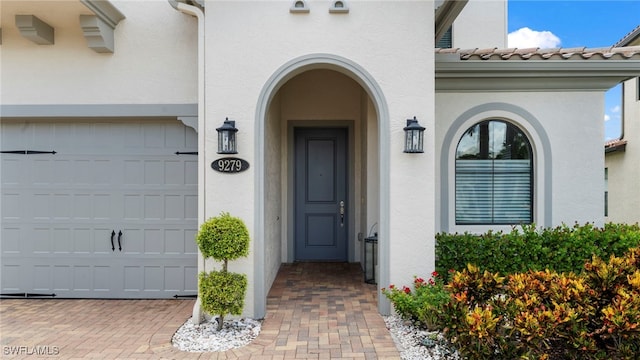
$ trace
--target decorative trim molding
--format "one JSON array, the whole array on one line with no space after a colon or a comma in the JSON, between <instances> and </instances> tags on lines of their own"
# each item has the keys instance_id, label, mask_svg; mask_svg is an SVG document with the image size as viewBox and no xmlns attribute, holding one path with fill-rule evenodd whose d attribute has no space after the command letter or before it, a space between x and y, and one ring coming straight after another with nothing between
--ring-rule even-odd
<instances>
[{"instance_id":1,"label":"decorative trim molding","mask_svg":"<svg viewBox=\"0 0 640 360\"><path fill-rule=\"evenodd\" d=\"M607 90L619 83L631 77L636 76L640 70L640 65L637 61L629 60L591 60L577 61L567 60L555 61L551 60L535 61L472 61L468 60L462 61L446 54L436 54L435 72L436 82L436 91L498 91L521 90L551 91L564 90Z\"/></svg>"},{"instance_id":2,"label":"decorative trim molding","mask_svg":"<svg viewBox=\"0 0 640 360\"><path fill-rule=\"evenodd\" d=\"M81 0L79 1L96 14L96 16L107 24L113 29L116 27L121 20L125 19L125 15L120 12L115 6L111 4L109 0Z\"/></svg>"},{"instance_id":3,"label":"decorative trim molding","mask_svg":"<svg viewBox=\"0 0 640 360\"><path fill-rule=\"evenodd\" d=\"M306 1L304 0L294 0L289 10L291 14L292 13L309 13L310 9Z\"/></svg>"},{"instance_id":4,"label":"decorative trim molding","mask_svg":"<svg viewBox=\"0 0 640 360\"><path fill-rule=\"evenodd\" d=\"M180 121L186 126L193 128L196 132L197 134L198 130L198 117L196 116L179 116L176 118Z\"/></svg>"},{"instance_id":5,"label":"decorative trim molding","mask_svg":"<svg viewBox=\"0 0 640 360\"><path fill-rule=\"evenodd\" d=\"M65 105L53 104L47 105L0 105L0 118L14 118L37 117L45 118L64 117L175 117L198 117L197 104L91 104L69 104Z\"/></svg>"},{"instance_id":6,"label":"decorative trim molding","mask_svg":"<svg viewBox=\"0 0 640 360\"><path fill-rule=\"evenodd\" d=\"M80 15L80 22L84 36L88 43L88 47L99 53L114 53L114 30L118 23L126 17L121 12L107 0L79 0L93 12L96 16L88 15Z\"/></svg>"},{"instance_id":7,"label":"decorative trim molding","mask_svg":"<svg viewBox=\"0 0 640 360\"><path fill-rule=\"evenodd\" d=\"M15 22L18 29L22 36L39 45L50 45L54 44L54 28L49 25L35 16L33 15L15 15Z\"/></svg>"},{"instance_id":8,"label":"decorative trim molding","mask_svg":"<svg viewBox=\"0 0 640 360\"><path fill-rule=\"evenodd\" d=\"M349 7L346 0L335 0L337 1L333 1L331 6L329 9L329 13L336 13L340 14L349 13Z\"/></svg>"},{"instance_id":9,"label":"decorative trim molding","mask_svg":"<svg viewBox=\"0 0 640 360\"><path fill-rule=\"evenodd\" d=\"M525 109L513 104L500 102L494 102L475 106L467 110L456 118L445 134L440 151L440 210L441 215L439 231L445 232L464 231L472 231L470 227L456 225L453 213L455 208L455 173L451 173L455 167L455 148L458 144L459 138L467 128L475 123L472 119L480 116L484 119L495 118L491 114L498 112L507 113L506 119L513 122L522 129L527 130L525 125L530 126L533 131L527 131L534 150L534 159L538 159L534 167L534 184L534 221L539 225L546 227L552 226L553 216L553 190L552 163L553 159L550 139L543 126L538 119ZM496 225L486 228L497 229Z\"/></svg>"},{"instance_id":10,"label":"decorative trim molding","mask_svg":"<svg viewBox=\"0 0 640 360\"><path fill-rule=\"evenodd\" d=\"M88 47L99 53L114 53L114 29L98 17L93 15L80 15L80 24L83 31L83 34L88 43Z\"/></svg>"}]
</instances>

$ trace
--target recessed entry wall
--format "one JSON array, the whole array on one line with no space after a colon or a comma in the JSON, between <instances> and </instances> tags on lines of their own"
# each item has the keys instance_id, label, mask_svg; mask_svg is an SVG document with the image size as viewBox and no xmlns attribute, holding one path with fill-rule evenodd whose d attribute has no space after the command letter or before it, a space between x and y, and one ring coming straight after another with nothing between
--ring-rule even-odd
<instances>
[{"instance_id":1,"label":"recessed entry wall","mask_svg":"<svg viewBox=\"0 0 640 360\"><path fill-rule=\"evenodd\" d=\"M366 213L374 205L377 212L377 196L374 204L369 204L367 198L367 188L377 186L377 174L367 175L368 162L377 162L377 137L368 145L367 137L377 136L377 116L368 95L358 83L346 75L334 70L324 69L315 69L300 73L281 86L271 101L265 125L265 172L266 220L265 239L265 256L267 271L275 274L280 263L295 261L294 220L293 208L295 195L294 180L294 154L293 138L295 129L308 127L321 128L346 128L348 133L348 194L346 202L346 213L348 230L348 260L358 262L361 258L361 244L359 240L371 225L366 220ZM378 166L370 166L375 171ZM280 196L273 196L276 191Z\"/></svg>"}]
</instances>

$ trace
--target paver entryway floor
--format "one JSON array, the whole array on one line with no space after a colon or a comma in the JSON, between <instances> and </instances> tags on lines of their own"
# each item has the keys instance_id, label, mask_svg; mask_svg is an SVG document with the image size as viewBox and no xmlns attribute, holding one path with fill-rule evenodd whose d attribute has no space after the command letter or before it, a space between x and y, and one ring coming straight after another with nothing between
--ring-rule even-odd
<instances>
[{"instance_id":1,"label":"paver entryway floor","mask_svg":"<svg viewBox=\"0 0 640 360\"><path fill-rule=\"evenodd\" d=\"M0 301L0 341L3 358L114 359L289 359L400 359L399 354L381 316L377 312L375 286L365 284L358 264L328 263L297 263L283 265L268 295L267 312L260 335L249 346L221 353L192 353L177 351L171 344L171 336L191 315L194 300L106 300L4 299Z\"/></svg>"}]
</instances>

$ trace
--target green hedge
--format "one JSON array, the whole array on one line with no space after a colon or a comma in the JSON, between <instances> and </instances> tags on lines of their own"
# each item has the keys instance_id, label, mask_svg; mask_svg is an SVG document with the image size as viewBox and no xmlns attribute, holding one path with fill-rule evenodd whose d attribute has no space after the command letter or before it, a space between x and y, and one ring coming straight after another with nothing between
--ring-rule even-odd
<instances>
[{"instance_id":1,"label":"green hedge","mask_svg":"<svg viewBox=\"0 0 640 360\"><path fill-rule=\"evenodd\" d=\"M481 235L467 233L461 234L440 233L436 235L436 272L447 273L450 269L459 270L465 269L468 264L474 264L482 270L507 274L548 269L558 272L567 272L581 273L585 260L591 259L593 255L606 259L612 255L620 256L630 248L640 246L640 225L614 224L610 223L601 228L596 227L591 224L569 226L564 225L553 228L538 228L534 225L527 225L515 228L509 233L490 231Z\"/></svg>"}]
</instances>

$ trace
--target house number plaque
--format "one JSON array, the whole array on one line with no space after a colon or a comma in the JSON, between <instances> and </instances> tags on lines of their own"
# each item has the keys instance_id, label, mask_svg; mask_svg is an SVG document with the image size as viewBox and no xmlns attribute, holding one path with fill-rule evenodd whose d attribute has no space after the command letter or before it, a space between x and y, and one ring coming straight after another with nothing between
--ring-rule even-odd
<instances>
[{"instance_id":1,"label":"house number plaque","mask_svg":"<svg viewBox=\"0 0 640 360\"><path fill-rule=\"evenodd\" d=\"M216 160L212 162L211 167L216 171L223 173L238 173L247 170L249 167L249 163L242 159L228 157L230 158L221 158Z\"/></svg>"}]
</instances>

